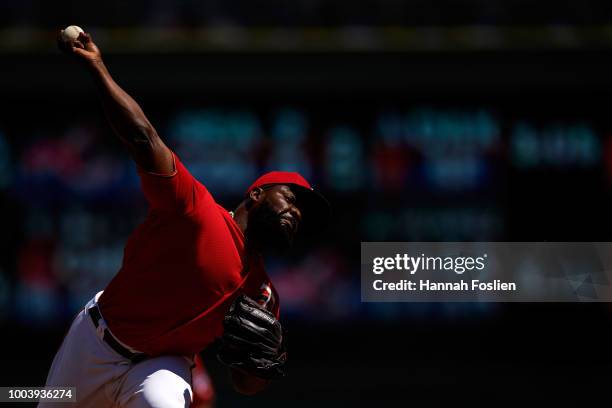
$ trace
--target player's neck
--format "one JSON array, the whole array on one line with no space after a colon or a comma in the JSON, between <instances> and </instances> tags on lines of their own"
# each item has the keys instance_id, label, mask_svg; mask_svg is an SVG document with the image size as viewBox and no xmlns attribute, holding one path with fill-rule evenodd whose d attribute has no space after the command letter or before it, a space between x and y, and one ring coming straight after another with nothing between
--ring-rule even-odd
<instances>
[{"instance_id":1,"label":"player's neck","mask_svg":"<svg viewBox=\"0 0 612 408\"><path fill-rule=\"evenodd\" d=\"M244 235L247 227L248 215L248 211L246 208L245 202L243 202L234 210L233 215L234 220L237 224L241 230Z\"/></svg>"}]
</instances>

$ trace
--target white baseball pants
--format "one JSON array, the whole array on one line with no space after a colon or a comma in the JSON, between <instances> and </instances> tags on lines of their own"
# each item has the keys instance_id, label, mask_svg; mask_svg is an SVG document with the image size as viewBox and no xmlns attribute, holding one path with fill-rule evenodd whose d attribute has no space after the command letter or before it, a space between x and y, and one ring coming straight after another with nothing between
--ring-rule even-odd
<instances>
[{"instance_id":1,"label":"white baseball pants","mask_svg":"<svg viewBox=\"0 0 612 408\"><path fill-rule=\"evenodd\" d=\"M191 386L191 369L193 362L191 358L179 356L163 356L147 359L136 364L115 352L102 338L103 332L95 327L86 310L94 305L102 292L99 292L76 317L54 359L46 381L47 386L76 387L76 404L41 402L37 407L44 408L86 407L143 408L182 408L189 407L193 398ZM107 326L101 323L100 327Z\"/></svg>"}]
</instances>

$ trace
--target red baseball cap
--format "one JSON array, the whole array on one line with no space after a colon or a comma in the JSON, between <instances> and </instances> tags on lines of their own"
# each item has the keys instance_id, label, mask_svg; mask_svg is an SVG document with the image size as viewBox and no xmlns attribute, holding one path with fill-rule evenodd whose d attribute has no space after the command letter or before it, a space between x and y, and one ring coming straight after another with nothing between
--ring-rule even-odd
<instances>
[{"instance_id":1,"label":"red baseball cap","mask_svg":"<svg viewBox=\"0 0 612 408\"><path fill-rule=\"evenodd\" d=\"M291 187L297 199L297 205L300 209L302 214L304 229L310 233L320 231L320 227L325 227L328 222L330 215L330 207L329 203L321 194L314 190L308 181L303 176L296 172L272 171L261 176L246 190L246 196L254 189L272 185L287 185Z\"/></svg>"}]
</instances>

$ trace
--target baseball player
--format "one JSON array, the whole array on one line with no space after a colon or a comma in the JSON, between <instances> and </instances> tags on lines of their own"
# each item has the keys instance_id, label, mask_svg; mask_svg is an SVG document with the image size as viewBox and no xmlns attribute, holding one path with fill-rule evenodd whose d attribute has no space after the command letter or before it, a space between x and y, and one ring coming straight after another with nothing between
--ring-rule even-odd
<instances>
[{"instance_id":1,"label":"baseball player","mask_svg":"<svg viewBox=\"0 0 612 408\"><path fill-rule=\"evenodd\" d=\"M288 250L298 233L307 233L309 228L327 222L328 203L300 174L289 172L271 172L260 177L247 189L245 198L232 213L216 203L210 192L189 173L180 160L164 143L139 106L112 78L102 59L102 55L89 34L81 33L75 42L59 42L60 48L87 67L94 79L107 117L114 131L124 144L137 165L143 191L150 207L146 219L131 235L126 245L121 268L104 291L97 294L75 318L50 368L46 386L76 386L77 407L187 407L192 402L191 371L194 356L220 338L219 359L229 367L235 389L248 395L263 390L269 381L284 375L287 356L279 316L279 298L263 267L263 254L270 250ZM48 401L40 407L53 406Z\"/></svg>"}]
</instances>

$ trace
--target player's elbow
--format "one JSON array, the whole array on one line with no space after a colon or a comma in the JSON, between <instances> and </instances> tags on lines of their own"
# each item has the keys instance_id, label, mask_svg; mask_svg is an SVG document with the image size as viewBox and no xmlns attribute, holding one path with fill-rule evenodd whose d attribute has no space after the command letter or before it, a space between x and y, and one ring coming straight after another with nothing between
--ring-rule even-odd
<instances>
[{"instance_id":1,"label":"player's elbow","mask_svg":"<svg viewBox=\"0 0 612 408\"><path fill-rule=\"evenodd\" d=\"M136 123L130 133L128 142L134 147L138 148L141 150L152 150L157 138L157 134L155 130L151 124L147 122L143 122L141 123Z\"/></svg>"}]
</instances>

